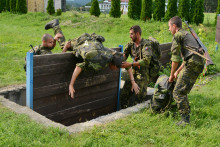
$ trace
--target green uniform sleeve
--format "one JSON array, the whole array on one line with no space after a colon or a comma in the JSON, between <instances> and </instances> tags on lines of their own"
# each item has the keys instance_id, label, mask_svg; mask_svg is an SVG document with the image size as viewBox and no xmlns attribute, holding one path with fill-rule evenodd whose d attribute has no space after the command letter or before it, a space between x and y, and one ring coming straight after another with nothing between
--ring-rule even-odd
<instances>
[{"instance_id":1,"label":"green uniform sleeve","mask_svg":"<svg viewBox=\"0 0 220 147\"><path fill-rule=\"evenodd\" d=\"M125 60L125 62L131 53L131 44L129 42L125 47L124 52L125 56L126 56L124 60Z\"/></svg>"},{"instance_id":2,"label":"green uniform sleeve","mask_svg":"<svg viewBox=\"0 0 220 147\"><path fill-rule=\"evenodd\" d=\"M174 35L172 42L171 51L171 61L176 62L180 62L181 60L181 45L182 39L181 34L182 33L178 32Z\"/></svg>"}]
</instances>

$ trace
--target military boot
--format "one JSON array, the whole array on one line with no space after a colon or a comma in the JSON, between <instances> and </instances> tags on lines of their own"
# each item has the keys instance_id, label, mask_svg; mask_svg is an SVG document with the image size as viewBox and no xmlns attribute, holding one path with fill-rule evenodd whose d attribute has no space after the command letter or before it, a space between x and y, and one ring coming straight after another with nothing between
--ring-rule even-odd
<instances>
[{"instance_id":1,"label":"military boot","mask_svg":"<svg viewBox=\"0 0 220 147\"><path fill-rule=\"evenodd\" d=\"M190 124L190 115L182 115L182 120L176 123L177 126L185 126L189 124Z\"/></svg>"},{"instance_id":2,"label":"military boot","mask_svg":"<svg viewBox=\"0 0 220 147\"><path fill-rule=\"evenodd\" d=\"M55 19L49 22L45 25L45 30L47 30L56 26L59 25L59 20L57 19Z\"/></svg>"}]
</instances>

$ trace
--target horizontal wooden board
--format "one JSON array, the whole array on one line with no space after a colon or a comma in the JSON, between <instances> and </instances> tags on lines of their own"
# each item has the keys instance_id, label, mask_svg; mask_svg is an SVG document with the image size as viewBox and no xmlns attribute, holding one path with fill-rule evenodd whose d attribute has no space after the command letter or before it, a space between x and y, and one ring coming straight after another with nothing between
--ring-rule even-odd
<instances>
[{"instance_id":1,"label":"horizontal wooden board","mask_svg":"<svg viewBox=\"0 0 220 147\"><path fill-rule=\"evenodd\" d=\"M89 113L90 111L106 107L107 106L112 104L116 105L115 101L116 99L111 96L106 98L105 98L94 101L84 104L80 105L70 108L60 111L47 115L45 116L48 118L55 121L59 121L58 122L65 119L76 116L80 115L82 113Z\"/></svg>"},{"instance_id":2,"label":"horizontal wooden board","mask_svg":"<svg viewBox=\"0 0 220 147\"><path fill-rule=\"evenodd\" d=\"M58 111L64 110L68 108L87 103L107 97L111 96L116 98L117 96L117 87L115 88L109 89L94 93L89 95L85 95L80 97L77 97L73 99L67 94L69 93L65 93L58 95L56 95L41 99L35 101L34 110L39 113L43 115L47 115ZM86 89L83 89L82 92Z\"/></svg>"},{"instance_id":3,"label":"horizontal wooden board","mask_svg":"<svg viewBox=\"0 0 220 147\"><path fill-rule=\"evenodd\" d=\"M106 75L101 75L97 77L93 77L86 79L77 79L75 85L74 84L76 90L77 89L89 87L91 87L93 86L97 88L101 88L101 89L106 86L105 83L109 84L110 81L116 81L112 83L111 84L112 87L118 86L118 76L116 76L116 72L114 73L115 72L111 73ZM47 97L47 96L59 94L64 92L68 92L69 88L69 82L65 82L63 83L56 84L52 85L48 85L43 87L38 88L34 88L33 92L34 96L34 99L42 98L43 97ZM98 84L102 85L101 87L96 85L100 85ZM95 90L96 89L90 88L91 89Z\"/></svg>"}]
</instances>

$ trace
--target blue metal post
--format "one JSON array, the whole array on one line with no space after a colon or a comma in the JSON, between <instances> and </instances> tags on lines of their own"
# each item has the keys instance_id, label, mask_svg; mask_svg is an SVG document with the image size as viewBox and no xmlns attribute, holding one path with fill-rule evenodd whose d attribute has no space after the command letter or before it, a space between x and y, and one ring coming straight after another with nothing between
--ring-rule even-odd
<instances>
[{"instance_id":1,"label":"blue metal post","mask_svg":"<svg viewBox=\"0 0 220 147\"><path fill-rule=\"evenodd\" d=\"M215 52L219 51L218 50L218 43L216 46Z\"/></svg>"},{"instance_id":2,"label":"blue metal post","mask_svg":"<svg viewBox=\"0 0 220 147\"><path fill-rule=\"evenodd\" d=\"M119 74L119 84L118 95L117 108L117 112L120 108L120 92L121 78L121 69L120 67ZM121 47L121 52L123 52L123 45L119 45L120 49Z\"/></svg>"},{"instance_id":3,"label":"blue metal post","mask_svg":"<svg viewBox=\"0 0 220 147\"><path fill-rule=\"evenodd\" d=\"M27 106L33 110L33 53L27 52L26 61L26 106Z\"/></svg>"}]
</instances>

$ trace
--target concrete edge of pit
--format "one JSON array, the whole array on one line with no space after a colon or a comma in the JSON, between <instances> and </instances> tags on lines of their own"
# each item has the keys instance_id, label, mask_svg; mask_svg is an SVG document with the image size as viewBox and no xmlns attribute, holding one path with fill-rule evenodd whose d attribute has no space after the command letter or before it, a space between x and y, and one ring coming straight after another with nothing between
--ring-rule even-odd
<instances>
[{"instance_id":1,"label":"concrete edge of pit","mask_svg":"<svg viewBox=\"0 0 220 147\"><path fill-rule=\"evenodd\" d=\"M70 126L65 126L59 123L57 123L53 121L25 106L22 106L11 101L7 99L0 95L0 103L4 106L15 112L19 114L24 114L30 117L30 119L35 121L36 122L42 124L47 127L53 127L62 129L66 130L71 134L73 133L77 133L91 129L95 126L99 126L116 120L127 116L133 113L139 112L140 110L145 108L148 107L150 100L144 102L128 108L117 111L107 115L98 117L89 121L81 123L77 123ZM150 89L149 87L148 91L152 91L151 87Z\"/></svg>"}]
</instances>

